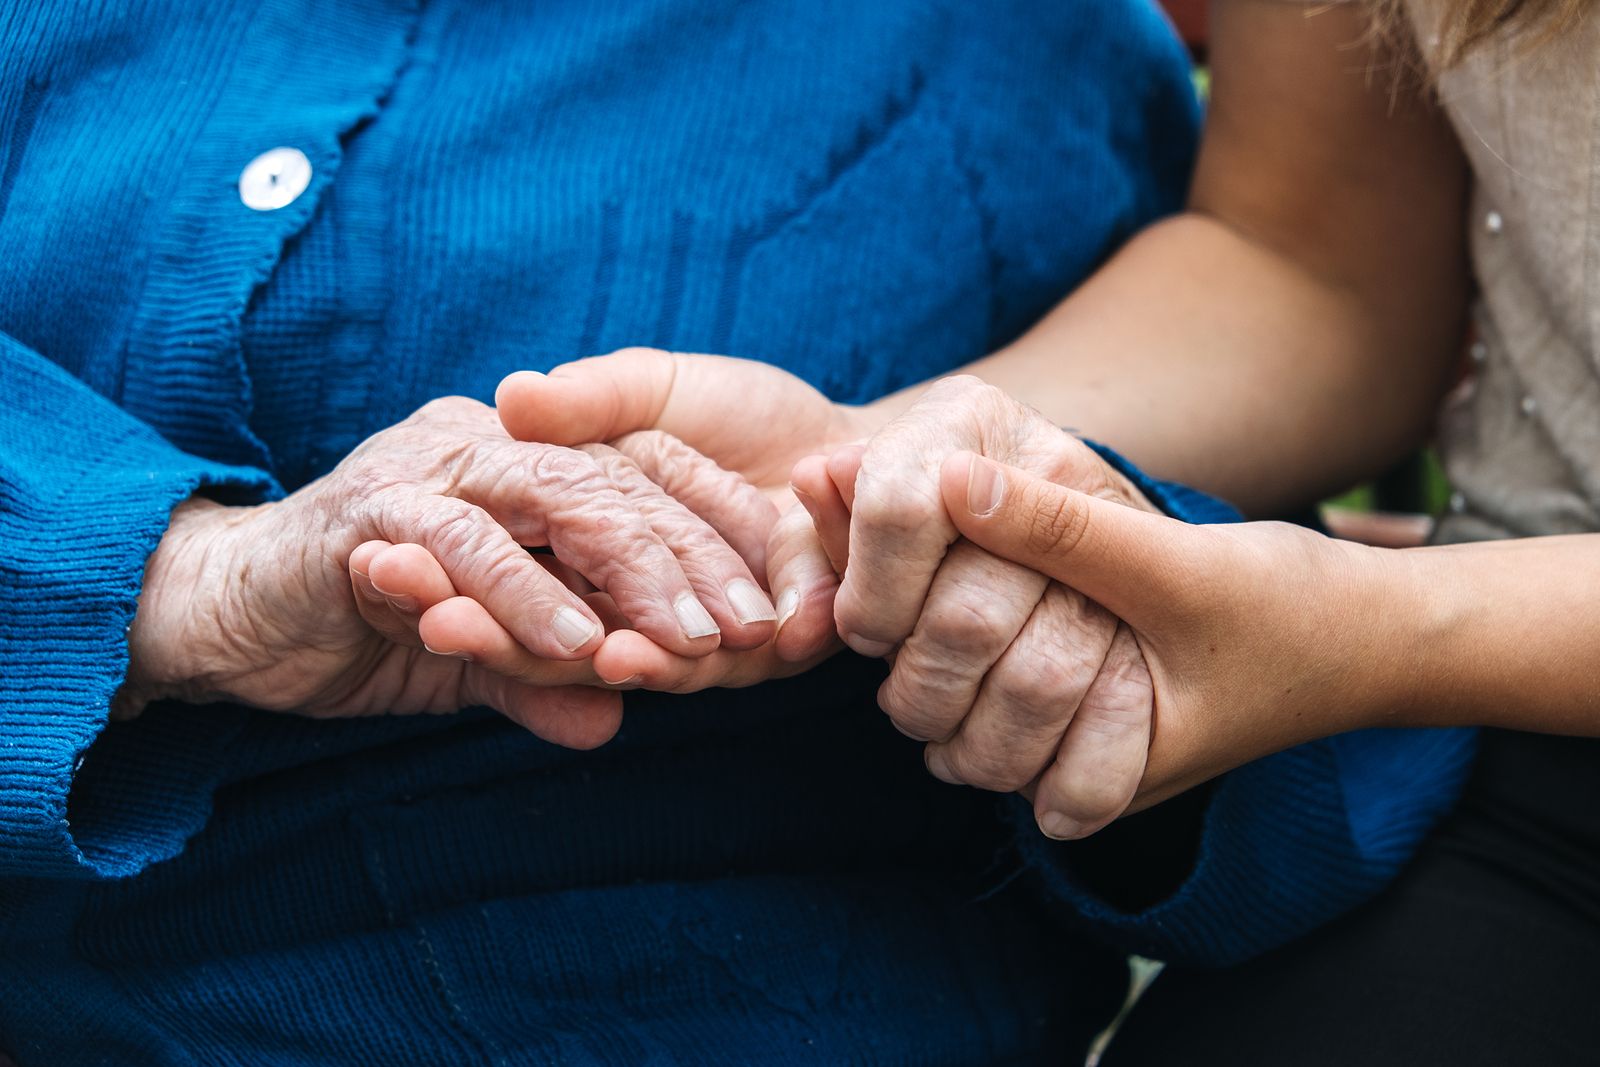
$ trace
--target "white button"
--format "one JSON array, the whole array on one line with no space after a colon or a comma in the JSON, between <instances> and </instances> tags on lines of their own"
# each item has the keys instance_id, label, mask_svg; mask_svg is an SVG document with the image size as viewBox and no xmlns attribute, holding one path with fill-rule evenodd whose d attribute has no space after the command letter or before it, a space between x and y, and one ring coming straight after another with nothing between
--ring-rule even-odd
<instances>
[{"instance_id":1,"label":"white button","mask_svg":"<svg viewBox=\"0 0 1600 1067\"><path fill-rule=\"evenodd\" d=\"M1504 219L1498 211L1489 210L1484 217L1484 226L1487 233L1492 236L1500 235L1504 228Z\"/></svg>"},{"instance_id":2,"label":"white button","mask_svg":"<svg viewBox=\"0 0 1600 1067\"><path fill-rule=\"evenodd\" d=\"M1482 341L1476 341L1470 347L1469 351L1470 357L1473 363L1479 365L1486 363L1488 356L1488 346Z\"/></svg>"},{"instance_id":3,"label":"white button","mask_svg":"<svg viewBox=\"0 0 1600 1067\"><path fill-rule=\"evenodd\" d=\"M249 208L259 211L270 211L282 208L294 202L308 187L312 174L311 163L304 153L294 147L278 147L263 153L250 162L241 173L238 184L240 199Z\"/></svg>"},{"instance_id":4,"label":"white button","mask_svg":"<svg viewBox=\"0 0 1600 1067\"><path fill-rule=\"evenodd\" d=\"M1519 405L1521 412L1524 416L1531 416L1535 414L1538 408L1537 401L1532 396L1524 396L1521 400Z\"/></svg>"},{"instance_id":5,"label":"white button","mask_svg":"<svg viewBox=\"0 0 1600 1067\"><path fill-rule=\"evenodd\" d=\"M1449 508L1451 512L1460 514L1466 510L1466 501L1464 495L1458 491L1451 494L1449 500Z\"/></svg>"}]
</instances>

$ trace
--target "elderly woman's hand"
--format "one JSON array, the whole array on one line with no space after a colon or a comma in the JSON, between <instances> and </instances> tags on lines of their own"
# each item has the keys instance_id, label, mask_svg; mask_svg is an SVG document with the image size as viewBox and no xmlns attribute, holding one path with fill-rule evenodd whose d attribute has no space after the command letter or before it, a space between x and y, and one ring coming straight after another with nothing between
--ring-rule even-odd
<instances>
[{"instance_id":1,"label":"elderly woman's hand","mask_svg":"<svg viewBox=\"0 0 1600 1067\"><path fill-rule=\"evenodd\" d=\"M792 673L780 664L809 664L837 649L832 612L837 580L806 515L790 496L790 473L797 459L868 436L885 418L874 410L835 403L799 378L779 368L752 360L632 348L556 367L548 375L524 371L506 377L496 393L498 412L511 437L573 446L587 441L610 441L632 453L629 435L642 431L664 432L765 491L781 511L767 560L767 576L776 600L779 627L771 666ZM680 662L665 672L685 685L713 682L721 656L692 667ZM759 670L748 656L727 676L747 684Z\"/></svg>"},{"instance_id":2,"label":"elderly woman's hand","mask_svg":"<svg viewBox=\"0 0 1600 1067\"><path fill-rule=\"evenodd\" d=\"M770 641L776 614L745 558L729 545L743 545L757 567L777 513L758 491L679 446L658 445L676 457L677 497L664 493L634 461L603 445L577 449L511 441L487 405L447 397L366 441L329 474L280 502L233 509L199 500L181 506L151 561L129 640L130 670L120 703L134 709L153 698L228 699L269 709L328 715L452 710L474 704L491 705L548 739L575 746L598 744L614 733L620 711L616 693L575 687L598 681L596 663L623 677L634 651L689 660L719 648L756 648ZM548 546L554 559L535 557L525 547ZM637 632L607 634L607 623Z\"/></svg>"},{"instance_id":3,"label":"elderly woman's hand","mask_svg":"<svg viewBox=\"0 0 1600 1067\"><path fill-rule=\"evenodd\" d=\"M834 608L839 631L860 653L893 657L893 670L878 694L880 704L902 732L925 742L929 770L944 781L1032 794L1041 829L1054 838L1076 838L1092 833L1125 811L1143 774L1152 726L1151 684L1143 656L1127 628L1088 597L1030 567L1006 560L960 538L940 495L940 464L955 450L981 451L1131 509L1154 510L1138 490L1079 441L997 389L965 376L943 380L866 443L802 461L794 471L795 488L811 511L827 552L845 575Z\"/></svg>"}]
</instances>

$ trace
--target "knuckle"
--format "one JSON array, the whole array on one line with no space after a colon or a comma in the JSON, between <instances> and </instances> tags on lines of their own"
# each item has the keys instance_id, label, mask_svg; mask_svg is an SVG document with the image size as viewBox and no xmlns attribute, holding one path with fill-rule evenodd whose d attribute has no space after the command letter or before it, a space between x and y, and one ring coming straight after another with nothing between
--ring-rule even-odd
<instances>
[{"instance_id":1,"label":"knuckle","mask_svg":"<svg viewBox=\"0 0 1600 1067\"><path fill-rule=\"evenodd\" d=\"M611 488L610 480L600 460L585 451L558 446L543 446L533 450L528 461L528 470L533 482L553 493L564 496L597 493Z\"/></svg>"},{"instance_id":2,"label":"knuckle","mask_svg":"<svg viewBox=\"0 0 1600 1067\"><path fill-rule=\"evenodd\" d=\"M1101 824L1117 818L1132 800L1138 784L1138 776L1125 769L1104 768L1093 774L1079 775L1068 790L1061 795L1062 806L1068 814L1087 824Z\"/></svg>"},{"instance_id":3,"label":"knuckle","mask_svg":"<svg viewBox=\"0 0 1600 1067\"><path fill-rule=\"evenodd\" d=\"M928 643L946 651L959 653L964 660L987 651L997 652L1009 645L1017 629L1017 621L1010 605L998 599L986 600L963 598L928 605L918 626Z\"/></svg>"},{"instance_id":4,"label":"knuckle","mask_svg":"<svg viewBox=\"0 0 1600 1067\"><path fill-rule=\"evenodd\" d=\"M914 739L924 741L938 741L946 739L953 733L959 717L952 723L949 716L941 715L933 695L938 690L924 684L924 680L900 670L898 664L895 672L879 691L879 705L900 732Z\"/></svg>"},{"instance_id":5,"label":"knuckle","mask_svg":"<svg viewBox=\"0 0 1600 1067\"><path fill-rule=\"evenodd\" d=\"M959 399L980 395L995 388L977 376L969 374L954 374L939 379L926 391L925 396L942 400Z\"/></svg>"},{"instance_id":6,"label":"knuckle","mask_svg":"<svg viewBox=\"0 0 1600 1067\"><path fill-rule=\"evenodd\" d=\"M475 419L490 411L486 404L468 397L456 395L436 397L422 405L407 421L457 423L467 419Z\"/></svg>"},{"instance_id":7,"label":"knuckle","mask_svg":"<svg viewBox=\"0 0 1600 1067\"><path fill-rule=\"evenodd\" d=\"M1009 660L992 672L986 681L997 703L1004 707L1010 716L1031 724L1064 723L1070 719L1090 679L1088 665L1083 663L1069 664L1046 653Z\"/></svg>"},{"instance_id":8,"label":"knuckle","mask_svg":"<svg viewBox=\"0 0 1600 1067\"><path fill-rule=\"evenodd\" d=\"M975 788L997 792L1011 792L1025 784L1030 776L1015 767L1005 754L991 746L963 743L963 739L957 739L946 748L945 754L951 773L962 782Z\"/></svg>"},{"instance_id":9,"label":"knuckle","mask_svg":"<svg viewBox=\"0 0 1600 1067\"><path fill-rule=\"evenodd\" d=\"M494 522L483 508L453 497L435 497L429 503L419 520L427 529L429 543L436 556L459 558L467 556L483 546L488 527Z\"/></svg>"},{"instance_id":10,"label":"knuckle","mask_svg":"<svg viewBox=\"0 0 1600 1067\"><path fill-rule=\"evenodd\" d=\"M942 511L933 500L924 494L893 485L884 485L878 479L867 476L865 470L858 486L852 522L861 526L870 533L894 540L893 544L900 544L901 540L926 529L929 523L941 517Z\"/></svg>"}]
</instances>

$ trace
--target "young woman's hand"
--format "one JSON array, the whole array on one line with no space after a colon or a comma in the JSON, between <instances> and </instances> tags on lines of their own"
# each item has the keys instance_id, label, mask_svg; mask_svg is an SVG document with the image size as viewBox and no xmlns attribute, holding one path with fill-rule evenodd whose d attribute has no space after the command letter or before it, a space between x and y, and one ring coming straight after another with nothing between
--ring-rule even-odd
<instances>
[{"instance_id":1,"label":"young woman's hand","mask_svg":"<svg viewBox=\"0 0 1600 1067\"><path fill-rule=\"evenodd\" d=\"M834 633L833 602L838 583L805 513L796 504L790 489L790 473L798 459L867 437L888 416L877 409L837 404L796 376L767 364L743 359L632 348L559 366L547 374L520 372L508 376L497 389L496 401L502 423L514 439L566 445L605 440L631 455L637 452L639 431L663 432L761 489L778 506L779 515L766 557L766 577L779 615L772 667L792 673L793 665L813 663L839 649ZM705 681L710 663L690 670L680 661L669 673ZM732 675L746 680L760 671L749 658Z\"/></svg>"},{"instance_id":2,"label":"young woman's hand","mask_svg":"<svg viewBox=\"0 0 1600 1067\"><path fill-rule=\"evenodd\" d=\"M1120 618L1138 643L1154 691L1154 725L1148 763L1132 809L1147 806L1246 762L1299 743L1381 721L1384 711L1407 706L1408 665L1421 659L1407 642L1426 640L1428 606L1405 593L1417 583L1397 580L1409 554L1337 541L1282 522L1199 527L1116 504L967 452L946 458L940 472L941 499L956 530L975 545L1071 585Z\"/></svg>"},{"instance_id":3,"label":"young woman's hand","mask_svg":"<svg viewBox=\"0 0 1600 1067\"><path fill-rule=\"evenodd\" d=\"M122 702L130 708L162 696L232 700L264 708L328 716L437 711L487 703L551 740L578 746L600 743L616 730L619 698L601 689L553 688L631 677L629 648L685 659L701 658L722 646L746 650L770 643L776 612L736 544L764 549L777 513L758 491L679 446L672 450L678 491L698 503L698 513L661 489L638 464L604 445L576 449L516 442L506 436L493 410L469 399L445 398L366 441L327 476L280 501L246 509L195 501L181 507L147 568L146 583L130 635L131 666ZM540 560L524 547L548 546L553 556Z\"/></svg>"}]
</instances>

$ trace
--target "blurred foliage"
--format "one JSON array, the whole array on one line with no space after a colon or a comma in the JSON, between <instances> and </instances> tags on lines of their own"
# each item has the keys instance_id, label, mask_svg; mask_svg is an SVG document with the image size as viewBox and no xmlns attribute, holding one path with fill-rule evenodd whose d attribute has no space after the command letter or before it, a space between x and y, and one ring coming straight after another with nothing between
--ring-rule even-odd
<instances>
[{"instance_id":1,"label":"blurred foliage","mask_svg":"<svg viewBox=\"0 0 1600 1067\"><path fill-rule=\"evenodd\" d=\"M1438 517L1447 509L1451 490L1436 454L1429 448L1417 453L1380 478L1353 488L1325 502L1326 506L1358 511L1418 512Z\"/></svg>"}]
</instances>

